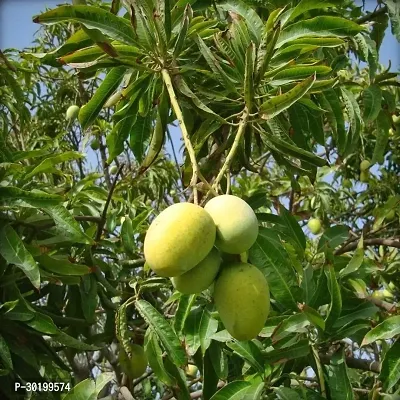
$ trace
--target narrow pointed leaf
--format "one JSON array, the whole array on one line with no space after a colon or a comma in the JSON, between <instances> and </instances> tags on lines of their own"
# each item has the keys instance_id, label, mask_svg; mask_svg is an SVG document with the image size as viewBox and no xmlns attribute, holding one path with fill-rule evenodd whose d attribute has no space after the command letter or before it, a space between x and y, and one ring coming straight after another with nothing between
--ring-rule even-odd
<instances>
[{"instance_id":1,"label":"narrow pointed leaf","mask_svg":"<svg viewBox=\"0 0 400 400\"><path fill-rule=\"evenodd\" d=\"M376 326L366 334L363 340L361 345L364 346L369 344L378 340L389 339L394 337L400 333L400 316L394 316L388 318L381 323Z\"/></svg>"},{"instance_id":2,"label":"narrow pointed leaf","mask_svg":"<svg viewBox=\"0 0 400 400\"><path fill-rule=\"evenodd\" d=\"M22 270L29 279L35 288L39 289L40 283L40 274L38 266L32 256L25 247L22 241L13 228L9 225L4 225L0 231L0 253L7 263L13 264Z\"/></svg>"},{"instance_id":3,"label":"narrow pointed leaf","mask_svg":"<svg viewBox=\"0 0 400 400\"><path fill-rule=\"evenodd\" d=\"M187 361L185 353L178 338L174 332L171 326L164 318L151 304L144 300L139 300L135 302L135 307L157 335L168 354L176 365L181 366L185 365Z\"/></svg>"}]
</instances>

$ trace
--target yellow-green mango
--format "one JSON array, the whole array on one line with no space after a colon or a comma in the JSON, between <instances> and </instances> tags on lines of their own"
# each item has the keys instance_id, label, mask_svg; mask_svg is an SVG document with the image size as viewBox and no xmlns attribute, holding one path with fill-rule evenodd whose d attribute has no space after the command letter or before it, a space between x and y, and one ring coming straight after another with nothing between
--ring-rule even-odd
<instances>
[{"instance_id":1,"label":"yellow-green mango","mask_svg":"<svg viewBox=\"0 0 400 400\"><path fill-rule=\"evenodd\" d=\"M179 276L171 278L173 286L180 292L184 294L193 294L200 293L205 290L211 285L218 273L221 262L221 257L219 251L214 247L209 254L198 264L193 268L187 272Z\"/></svg>"},{"instance_id":2,"label":"yellow-green mango","mask_svg":"<svg viewBox=\"0 0 400 400\"><path fill-rule=\"evenodd\" d=\"M144 241L144 252L145 258L148 264L153 271L160 276L167 277L175 277L181 275L195 267L198 264L206 257L213 247L216 235L216 227L210 215L200 206L190 203L178 203L169 207L160 213L154 220L149 228Z\"/></svg>"},{"instance_id":3,"label":"yellow-green mango","mask_svg":"<svg viewBox=\"0 0 400 400\"><path fill-rule=\"evenodd\" d=\"M186 374L190 377L195 378L197 375L198 370L197 366L193 365L194 364L189 364L186 368Z\"/></svg>"},{"instance_id":4,"label":"yellow-green mango","mask_svg":"<svg viewBox=\"0 0 400 400\"><path fill-rule=\"evenodd\" d=\"M370 174L369 170L364 170L366 171L361 171L360 176L360 181L364 183L367 183L368 182L370 178Z\"/></svg>"},{"instance_id":5,"label":"yellow-green mango","mask_svg":"<svg viewBox=\"0 0 400 400\"><path fill-rule=\"evenodd\" d=\"M258 220L252 208L243 200L238 197L231 195L221 195L212 199L206 204L204 208L212 217L217 228L216 246L223 252L231 254L240 254L247 251L256 241L258 234Z\"/></svg>"},{"instance_id":6,"label":"yellow-green mango","mask_svg":"<svg viewBox=\"0 0 400 400\"><path fill-rule=\"evenodd\" d=\"M137 378L143 375L146 370L148 362L147 357L142 346L136 344L132 344L131 347L131 357L130 359L125 351L121 346L119 353L119 360L122 371L131 379Z\"/></svg>"},{"instance_id":7,"label":"yellow-green mango","mask_svg":"<svg viewBox=\"0 0 400 400\"><path fill-rule=\"evenodd\" d=\"M319 219L315 218L311 219L310 219L307 225L310 231L315 235L319 234L321 230L321 222Z\"/></svg>"},{"instance_id":8,"label":"yellow-green mango","mask_svg":"<svg viewBox=\"0 0 400 400\"><path fill-rule=\"evenodd\" d=\"M246 263L236 263L229 265L225 265L215 283L214 292L214 301L221 320L228 331L234 338L240 341L250 340L256 337L262 329L268 316L270 308L270 300L268 283L262 272L253 265Z\"/></svg>"},{"instance_id":9,"label":"yellow-green mango","mask_svg":"<svg viewBox=\"0 0 400 400\"><path fill-rule=\"evenodd\" d=\"M77 117L79 113L80 107L76 105L71 105L67 110L66 115L66 119L69 120L73 120Z\"/></svg>"},{"instance_id":10,"label":"yellow-green mango","mask_svg":"<svg viewBox=\"0 0 400 400\"><path fill-rule=\"evenodd\" d=\"M360 164L360 171L366 171L370 168L371 164L369 160L363 160Z\"/></svg>"}]
</instances>

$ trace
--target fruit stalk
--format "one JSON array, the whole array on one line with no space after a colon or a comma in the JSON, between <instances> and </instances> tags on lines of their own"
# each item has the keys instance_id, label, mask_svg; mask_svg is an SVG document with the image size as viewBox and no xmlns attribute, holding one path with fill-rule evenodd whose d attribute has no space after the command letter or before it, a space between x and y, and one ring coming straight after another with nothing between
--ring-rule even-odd
<instances>
[{"instance_id":1,"label":"fruit stalk","mask_svg":"<svg viewBox=\"0 0 400 400\"><path fill-rule=\"evenodd\" d=\"M226 158L224 163L213 184L212 187L214 189L218 192L218 186L223 177L225 173L229 168L236 154L238 147L243 136L246 128L249 115L246 107L242 113L241 119L239 125L238 131L232 146Z\"/></svg>"},{"instance_id":2,"label":"fruit stalk","mask_svg":"<svg viewBox=\"0 0 400 400\"><path fill-rule=\"evenodd\" d=\"M163 79L168 91L171 102L171 104L179 123L186 148L188 152L192 166L193 173L191 180L190 185L193 189L194 201L195 204L198 204L198 193L196 185L199 178L206 186L208 188L214 192L214 191L210 186L201 173L196 159L195 152L190 139L184 120L183 115L173 88L172 82L168 72L166 69L162 69L161 71Z\"/></svg>"}]
</instances>

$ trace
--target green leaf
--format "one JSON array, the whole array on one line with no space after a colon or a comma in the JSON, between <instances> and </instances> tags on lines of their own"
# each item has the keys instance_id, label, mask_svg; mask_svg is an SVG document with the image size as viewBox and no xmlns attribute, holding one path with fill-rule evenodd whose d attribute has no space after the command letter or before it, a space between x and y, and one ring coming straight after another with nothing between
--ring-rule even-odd
<instances>
[{"instance_id":1,"label":"green leaf","mask_svg":"<svg viewBox=\"0 0 400 400\"><path fill-rule=\"evenodd\" d=\"M329 330L340 316L342 309L342 300L340 288L336 275L334 267L331 265L325 266L325 271L328 281L328 288L331 296L331 300L327 316L325 320L325 325L327 330Z\"/></svg>"},{"instance_id":2,"label":"green leaf","mask_svg":"<svg viewBox=\"0 0 400 400\"><path fill-rule=\"evenodd\" d=\"M193 294L191 295L181 295L180 297L178 306L175 315L174 324L174 328L177 334L180 335L184 327L186 319L189 314L192 307L195 301L197 296Z\"/></svg>"},{"instance_id":3,"label":"green leaf","mask_svg":"<svg viewBox=\"0 0 400 400\"><path fill-rule=\"evenodd\" d=\"M394 0L385 0L385 4L387 5L391 24L391 30L392 34L396 37L399 42L400 40L400 6L398 2Z\"/></svg>"},{"instance_id":4,"label":"green leaf","mask_svg":"<svg viewBox=\"0 0 400 400\"><path fill-rule=\"evenodd\" d=\"M297 310L297 302L294 293L299 289L296 281L297 279L294 271L290 263L289 258L285 250L282 246L276 233L266 228L260 228L259 234L256 242L250 250L249 255L251 263L260 268L266 277L272 294L275 299L286 307Z\"/></svg>"},{"instance_id":5,"label":"green leaf","mask_svg":"<svg viewBox=\"0 0 400 400\"><path fill-rule=\"evenodd\" d=\"M371 162L372 164L376 163L383 164L389 137L389 130L391 127L391 122L390 117L386 111L381 110L376 120L376 130L377 134L376 139L374 150Z\"/></svg>"},{"instance_id":6,"label":"green leaf","mask_svg":"<svg viewBox=\"0 0 400 400\"><path fill-rule=\"evenodd\" d=\"M339 17L329 16L318 16L313 18L301 21L287 26L282 32L277 43L277 47L280 47L286 43L301 37L307 36L322 37L328 36L329 37L343 37L352 36L364 30L364 28L351 20Z\"/></svg>"},{"instance_id":7,"label":"green leaf","mask_svg":"<svg viewBox=\"0 0 400 400\"><path fill-rule=\"evenodd\" d=\"M380 87L377 85L372 85L365 89L363 93L364 113L364 118L366 122L370 122L375 120L381 110L382 94Z\"/></svg>"},{"instance_id":8,"label":"green leaf","mask_svg":"<svg viewBox=\"0 0 400 400\"><path fill-rule=\"evenodd\" d=\"M342 88L342 97L346 107L347 112L349 117L350 127L350 131L347 138L346 149L346 154L351 154L356 149L359 142L359 138L361 130L363 126L363 121L358 103L354 95L351 91Z\"/></svg>"},{"instance_id":9,"label":"green leaf","mask_svg":"<svg viewBox=\"0 0 400 400\"><path fill-rule=\"evenodd\" d=\"M130 139L129 146L138 162L141 163L143 160L145 152L145 148L148 143L152 129L152 121L151 114L148 115L142 118L140 115L138 115L135 122L131 128L130 133Z\"/></svg>"},{"instance_id":10,"label":"green leaf","mask_svg":"<svg viewBox=\"0 0 400 400\"><path fill-rule=\"evenodd\" d=\"M135 40L135 34L128 20L118 17L111 13L99 7L82 5L76 6L62 6L33 17L33 22L48 25L55 24L66 21L75 21L81 23L88 28L94 28L99 30L104 34L115 40L128 44L133 45L137 44Z\"/></svg>"},{"instance_id":11,"label":"green leaf","mask_svg":"<svg viewBox=\"0 0 400 400\"><path fill-rule=\"evenodd\" d=\"M39 289L40 285L40 274L38 266L32 256L25 247L22 241L13 228L9 225L4 225L0 230L0 253L7 263L16 265L17 267L21 269L31 282L35 288Z\"/></svg>"},{"instance_id":12,"label":"green leaf","mask_svg":"<svg viewBox=\"0 0 400 400\"><path fill-rule=\"evenodd\" d=\"M274 392L277 394L277 398L281 400L301 400L302 398L295 390L287 387L281 387L277 388L274 388Z\"/></svg>"},{"instance_id":13,"label":"green leaf","mask_svg":"<svg viewBox=\"0 0 400 400\"><path fill-rule=\"evenodd\" d=\"M210 400L242 400L246 392L251 385L251 382L241 381L234 381L229 383L221 389L213 396L212 396Z\"/></svg>"},{"instance_id":14,"label":"green leaf","mask_svg":"<svg viewBox=\"0 0 400 400\"><path fill-rule=\"evenodd\" d=\"M85 131L95 120L105 104L109 97L113 94L120 84L125 74L127 68L124 66L111 68L102 82L89 102L80 109L78 118L82 127Z\"/></svg>"},{"instance_id":15,"label":"green leaf","mask_svg":"<svg viewBox=\"0 0 400 400\"><path fill-rule=\"evenodd\" d=\"M341 101L339 97L334 89L329 89L324 91L323 95L319 95L319 99L321 99L321 106L328 111L327 117L333 131L335 141L338 148L340 154L344 154L346 148L347 140L347 136L345 128L345 123L342 109L341 105Z\"/></svg>"},{"instance_id":16,"label":"green leaf","mask_svg":"<svg viewBox=\"0 0 400 400\"><path fill-rule=\"evenodd\" d=\"M394 316L388 318L368 332L365 336L361 344L362 347L378 340L389 339L394 337L400 333L400 316Z\"/></svg>"},{"instance_id":17,"label":"green leaf","mask_svg":"<svg viewBox=\"0 0 400 400\"><path fill-rule=\"evenodd\" d=\"M241 357L249 363L256 371L260 373L264 373L265 367L263 357L261 352L257 345L251 341L235 341L231 342L227 342L227 346L233 350Z\"/></svg>"},{"instance_id":18,"label":"green leaf","mask_svg":"<svg viewBox=\"0 0 400 400\"><path fill-rule=\"evenodd\" d=\"M56 206L54 207L50 207L45 210L46 213L50 215L53 219L56 225L56 229L59 233L61 235L71 241L84 244L94 244L94 240L92 239L83 232L79 224L65 207L61 206Z\"/></svg>"},{"instance_id":19,"label":"green leaf","mask_svg":"<svg viewBox=\"0 0 400 400\"><path fill-rule=\"evenodd\" d=\"M311 66L293 65L295 66L290 66L286 68L282 71L274 75L274 80L285 79L292 79L297 80L304 79L314 74L318 77L323 76L329 74L332 70L330 67L321 65Z\"/></svg>"},{"instance_id":20,"label":"green leaf","mask_svg":"<svg viewBox=\"0 0 400 400\"><path fill-rule=\"evenodd\" d=\"M136 121L137 114L134 110L134 106L133 106L127 110L127 116L116 123L113 127L112 131L107 135L106 140L107 145L109 152L109 154L107 162L110 163L124 151L124 145L129 136L130 132Z\"/></svg>"},{"instance_id":21,"label":"green leaf","mask_svg":"<svg viewBox=\"0 0 400 400\"><path fill-rule=\"evenodd\" d=\"M337 225L332 227L325 230L320 239L318 245L318 252L324 252L328 249L334 250L338 246L345 242L348 238L348 234L349 228L341 225Z\"/></svg>"},{"instance_id":22,"label":"green leaf","mask_svg":"<svg viewBox=\"0 0 400 400\"><path fill-rule=\"evenodd\" d=\"M52 171L53 167L58 164L69 161L79 159L84 157L84 155L80 153L73 151L69 151L62 153L54 156L48 157L44 160L38 165L30 172L23 177L27 180L37 174Z\"/></svg>"},{"instance_id":23,"label":"green leaf","mask_svg":"<svg viewBox=\"0 0 400 400\"><path fill-rule=\"evenodd\" d=\"M303 340L289 347L280 348L265 353L265 359L267 363L272 364L281 364L293 359L305 357L310 354L310 346L307 340Z\"/></svg>"},{"instance_id":24,"label":"green leaf","mask_svg":"<svg viewBox=\"0 0 400 400\"><path fill-rule=\"evenodd\" d=\"M286 337L292 333L302 333L307 332L307 328L310 324L310 322L305 314L301 313L290 316L278 325L273 334L271 338L274 343Z\"/></svg>"},{"instance_id":25,"label":"green leaf","mask_svg":"<svg viewBox=\"0 0 400 400\"><path fill-rule=\"evenodd\" d=\"M157 335L168 354L176 365L181 366L185 365L187 361L185 353L178 338L170 325L164 318L151 304L144 300L139 300L135 302L135 304L137 310L148 323Z\"/></svg>"},{"instance_id":26,"label":"green leaf","mask_svg":"<svg viewBox=\"0 0 400 400\"><path fill-rule=\"evenodd\" d=\"M283 14L280 19L283 25L287 23L287 22L291 22L299 16L307 12L307 11L324 8L331 8L336 6L334 4L323 0L301 0L294 8L290 9Z\"/></svg>"},{"instance_id":27,"label":"green leaf","mask_svg":"<svg viewBox=\"0 0 400 400\"><path fill-rule=\"evenodd\" d=\"M331 356L330 365L325 367L327 371L329 390L330 390L331 398L336 400L353 400L354 398L353 390L350 382L343 350Z\"/></svg>"},{"instance_id":28,"label":"green leaf","mask_svg":"<svg viewBox=\"0 0 400 400\"><path fill-rule=\"evenodd\" d=\"M341 316L336 321L333 326L333 328L342 328L347 325L353 323L358 320L366 321L366 318L370 318L374 316L379 310L374 304L369 301L365 301L356 307L349 310L342 310Z\"/></svg>"},{"instance_id":29,"label":"green leaf","mask_svg":"<svg viewBox=\"0 0 400 400\"><path fill-rule=\"evenodd\" d=\"M218 391L218 386L219 378L213 366L212 362L212 358L211 349L208 349L203 356L202 369L201 375L203 378L202 396L204 400L208 400Z\"/></svg>"},{"instance_id":30,"label":"green leaf","mask_svg":"<svg viewBox=\"0 0 400 400\"><path fill-rule=\"evenodd\" d=\"M209 309L205 307L203 310L200 322L199 327L200 347L203 355L209 347L211 343L211 336L217 332L218 326L218 321L212 317Z\"/></svg>"},{"instance_id":31,"label":"green leaf","mask_svg":"<svg viewBox=\"0 0 400 400\"><path fill-rule=\"evenodd\" d=\"M211 362L214 370L216 374L220 379L225 380L228 375L228 358L223 349L223 344L221 344L216 341L212 340L210 347L208 351ZM214 339L215 334L213 338Z\"/></svg>"},{"instance_id":32,"label":"green leaf","mask_svg":"<svg viewBox=\"0 0 400 400\"><path fill-rule=\"evenodd\" d=\"M38 257L35 257L38 262L39 262L40 266L47 270L56 274L68 276L80 276L85 275L91 273L91 268L85 265L78 264L72 263L67 260L59 258L52 257L46 254L43 254Z\"/></svg>"},{"instance_id":33,"label":"green leaf","mask_svg":"<svg viewBox=\"0 0 400 400\"><path fill-rule=\"evenodd\" d=\"M288 108L307 93L314 83L316 78L315 74L297 85L292 89L285 93L281 95L276 96L269 100L263 103L260 107L261 117L264 119L270 119L279 114Z\"/></svg>"},{"instance_id":34,"label":"green leaf","mask_svg":"<svg viewBox=\"0 0 400 400\"><path fill-rule=\"evenodd\" d=\"M53 194L49 194L38 190L28 191L16 187L8 186L0 187L0 204L11 206L28 207L37 207L44 208L49 206L53 206L59 204L63 201L63 197L58 195Z\"/></svg>"},{"instance_id":35,"label":"green leaf","mask_svg":"<svg viewBox=\"0 0 400 400\"><path fill-rule=\"evenodd\" d=\"M39 332L44 333L42 334L54 335L59 333L60 331L49 316L36 312L34 318L30 320L25 322L25 324Z\"/></svg>"},{"instance_id":36,"label":"green leaf","mask_svg":"<svg viewBox=\"0 0 400 400\"><path fill-rule=\"evenodd\" d=\"M354 253L352 258L346 266L346 267L341 270L339 274L341 278L354 272L358 270L362 264L364 259L364 250L362 244ZM362 239L360 242L362 243Z\"/></svg>"},{"instance_id":37,"label":"green leaf","mask_svg":"<svg viewBox=\"0 0 400 400\"><path fill-rule=\"evenodd\" d=\"M283 205L280 209L280 216L285 224L291 236L299 249L305 250L306 246L306 238L304 233L299 224L295 218Z\"/></svg>"},{"instance_id":38,"label":"green leaf","mask_svg":"<svg viewBox=\"0 0 400 400\"><path fill-rule=\"evenodd\" d=\"M97 280L94 274L90 274L82 277L79 287L81 298L81 305L84 317L88 323L93 324L96 318L95 312L98 305Z\"/></svg>"},{"instance_id":39,"label":"green leaf","mask_svg":"<svg viewBox=\"0 0 400 400\"><path fill-rule=\"evenodd\" d=\"M97 400L98 396L108 382L109 383L113 378L113 374L104 372L97 376L95 380L90 379L86 379L80 382L69 391L63 398L63 400Z\"/></svg>"},{"instance_id":40,"label":"green leaf","mask_svg":"<svg viewBox=\"0 0 400 400\"><path fill-rule=\"evenodd\" d=\"M250 113L252 111L254 99L254 72L256 51L255 46L253 42L251 42L246 51L245 64L244 90L244 97L246 106Z\"/></svg>"},{"instance_id":41,"label":"green leaf","mask_svg":"<svg viewBox=\"0 0 400 400\"><path fill-rule=\"evenodd\" d=\"M177 396L177 400L190 400L190 396L188 388L184 371L176 366L171 360L168 354L164 362L166 368L168 373L176 380L176 384L177 390L176 389Z\"/></svg>"},{"instance_id":42,"label":"green leaf","mask_svg":"<svg viewBox=\"0 0 400 400\"><path fill-rule=\"evenodd\" d=\"M216 7L225 11L232 12L238 14L243 17L246 22L247 27L252 34L253 40L257 39L256 44L260 42L261 34L264 29L264 24L262 20L259 16L255 11L255 10L243 2L238 0L225 0L227 1L218 2Z\"/></svg>"},{"instance_id":43,"label":"green leaf","mask_svg":"<svg viewBox=\"0 0 400 400\"><path fill-rule=\"evenodd\" d=\"M385 391L389 390L400 381L400 341L396 341L387 351L382 362L381 372L380 373L379 378L383 383L383 387Z\"/></svg>"},{"instance_id":44,"label":"green leaf","mask_svg":"<svg viewBox=\"0 0 400 400\"><path fill-rule=\"evenodd\" d=\"M157 339L157 335L153 331L152 329L147 329L145 336L144 346L147 358L150 366L158 379L162 382L168 386L174 386L174 379L170 376L165 368L162 355L162 351Z\"/></svg>"},{"instance_id":45,"label":"green leaf","mask_svg":"<svg viewBox=\"0 0 400 400\"><path fill-rule=\"evenodd\" d=\"M82 351L92 351L99 350L103 348L103 346L97 346L88 344L84 342L69 335L62 331L61 330L58 334L54 335L52 335L52 339L68 347Z\"/></svg>"},{"instance_id":46,"label":"green leaf","mask_svg":"<svg viewBox=\"0 0 400 400\"><path fill-rule=\"evenodd\" d=\"M0 359L2 363L5 368L11 371L13 370L13 365L11 356L9 348L7 343L1 334L0 335Z\"/></svg>"},{"instance_id":47,"label":"green leaf","mask_svg":"<svg viewBox=\"0 0 400 400\"><path fill-rule=\"evenodd\" d=\"M261 400L261 396L264 389L265 383L263 382L259 382L261 383L253 383L247 390L242 400Z\"/></svg>"}]
</instances>

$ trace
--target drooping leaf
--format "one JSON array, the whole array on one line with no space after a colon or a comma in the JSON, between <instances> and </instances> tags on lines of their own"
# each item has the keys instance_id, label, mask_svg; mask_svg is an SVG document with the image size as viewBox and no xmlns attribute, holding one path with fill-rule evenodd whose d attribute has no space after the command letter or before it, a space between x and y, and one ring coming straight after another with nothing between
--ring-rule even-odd
<instances>
[{"instance_id":1,"label":"drooping leaf","mask_svg":"<svg viewBox=\"0 0 400 400\"><path fill-rule=\"evenodd\" d=\"M265 368L263 359L262 354L260 350L254 342L250 341L235 341L233 342L229 342L227 345L251 365L254 369L260 373L264 373Z\"/></svg>"},{"instance_id":2,"label":"drooping leaf","mask_svg":"<svg viewBox=\"0 0 400 400\"><path fill-rule=\"evenodd\" d=\"M263 103L260 107L261 117L264 119L270 119L277 115L288 108L307 93L312 86L316 78L315 74L306 79L302 82L297 85L289 91L281 95L276 96L269 100Z\"/></svg>"},{"instance_id":3,"label":"drooping leaf","mask_svg":"<svg viewBox=\"0 0 400 400\"><path fill-rule=\"evenodd\" d=\"M80 109L78 117L83 129L86 130L95 120L105 104L109 97L113 94L120 84L123 78L126 71L126 67L122 66L110 69L106 76L102 82L89 102Z\"/></svg>"},{"instance_id":4,"label":"drooping leaf","mask_svg":"<svg viewBox=\"0 0 400 400\"><path fill-rule=\"evenodd\" d=\"M148 323L157 335L168 354L176 365L181 366L186 365L186 355L177 336L168 322L164 318L151 304L144 300L139 300L134 303L138 311Z\"/></svg>"},{"instance_id":5,"label":"drooping leaf","mask_svg":"<svg viewBox=\"0 0 400 400\"><path fill-rule=\"evenodd\" d=\"M29 279L35 288L39 289L40 283L40 274L38 266L32 256L25 247L23 242L20 238L15 230L9 225L4 225L0 230L0 253L7 263L15 265L22 270Z\"/></svg>"},{"instance_id":6,"label":"drooping leaf","mask_svg":"<svg viewBox=\"0 0 400 400\"><path fill-rule=\"evenodd\" d=\"M37 207L44 208L49 206L53 206L59 204L63 201L63 197L58 195L48 193L37 190L28 191L15 187L9 186L4 187L0 187L0 204L9 206L28 207Z\"/></svg>"},{"instance_id":7,"label":"drooping leaf","mask_svg":"<svg viewBox=\"0 0 400 400\"><path fill-rule=\"evenodd\" d=\"M210 400L241 400L245 394L247 390L251 385L251 382L241 381L234 381L229 383L221 389L213 396L212 396Z\"/></svg>"},{"instance_id":8,"label":"drooping leaf","mask_svg":"<svg viewBox=\"0 0 400 400\"><path fill-rule=\"evenodd\" d=\"M361 344L363 346L367 345L373 342L378 340L389 339L394 337L400 333L400 316L393 316L386 319L382 322L369 331L365 336Z\"/></svg>"},{"instance_id":9,"label":"drooping leaf","mask_svg":"<svg viewBox=\"0 0 400 400\"><path fill-rule=\"evenodd\" d=\"M377 85L371 85L365 89L363 93L364 111L364 117L366 122L374 121L377 117L381 109L382 93L380 87Z\"/></svg>"},{"instance_id":10,"label":"drooping leaf","mask_svg":"<svg viewBox=\"0 0 400 400\"><path fill-rule=\"evenodd\" d=\"M88 274L91 272L91 268L85 265L73 263L67 260L58 258L52 257L46 254L43 254L38 257L35 257L38 262L39 262L40 266L49 271L56 274L70 276L80 276Z\"/></svg>"},{"instance_id":11,"label":"drooping leaf","mask_svg":"<svg viewBox=\"0 0 400 400\"><path fill-rule=\"evenodd\" d=\"M66 5L68 6L61 6L33 17L33 22L49 25L72 20L81 23L87 27L96 29L113 39L129 45L136 45L135 34L128 20L119 17L99 7L82 5L74 6Z\"/></svg>"},{"instance_id":12,"label":"drooping leaf","mask_svg":"<svg viewBox=\"0 0 400 400\"><path fill-rule=\"evenodd\" d=\"M387 391L391 389L395 385L399 382L400 378L400 342L396 341L387 351L385 355L382 363L381 372L379 378L384 384L384 390Z\"/></svg>"}]
</instances>

